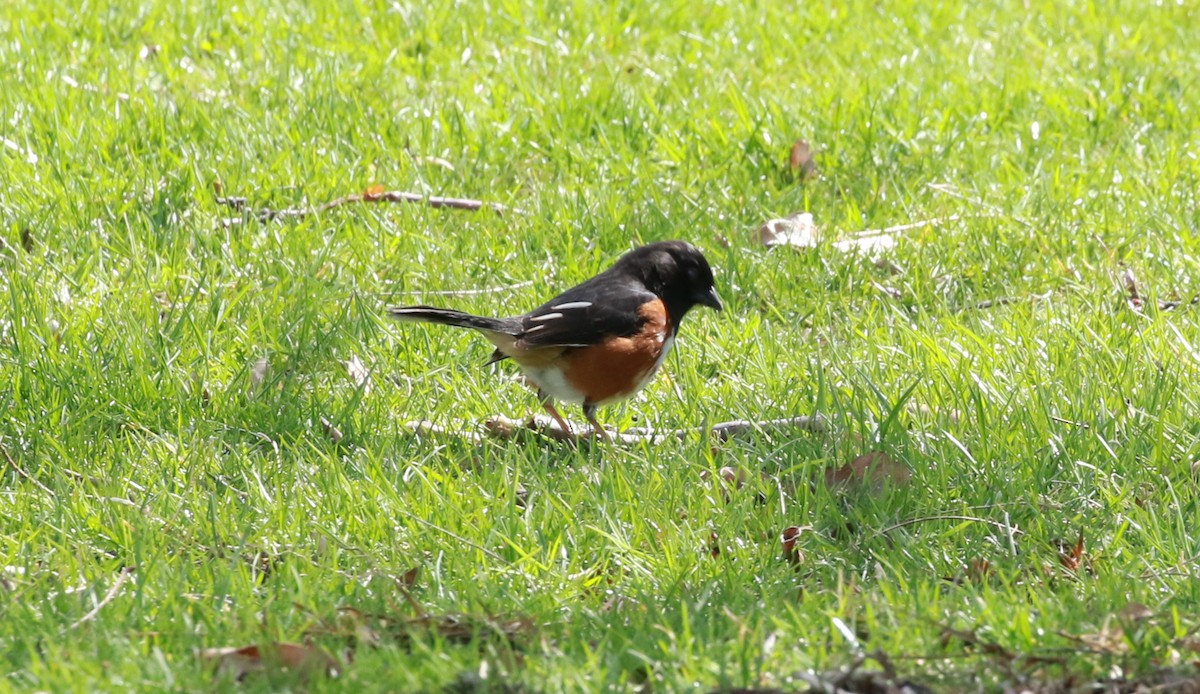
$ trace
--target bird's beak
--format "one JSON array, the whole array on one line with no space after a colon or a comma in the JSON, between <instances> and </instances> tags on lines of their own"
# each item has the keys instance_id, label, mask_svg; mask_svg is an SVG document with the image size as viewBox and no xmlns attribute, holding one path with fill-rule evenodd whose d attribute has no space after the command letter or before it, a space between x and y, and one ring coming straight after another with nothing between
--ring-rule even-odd
<instances>
[{"instance_id":1,"label":"bird's beak","mask_svg":"<svg viewBox=\"0 0 1200 694\"><path fill-rule=\"evenodd\" d=\"M695 298L698 304L709 307L719 312L723 309L722 303L716 291L715 287L711 287L708 291L701 294Z\"/></svg>"}]
</instances>

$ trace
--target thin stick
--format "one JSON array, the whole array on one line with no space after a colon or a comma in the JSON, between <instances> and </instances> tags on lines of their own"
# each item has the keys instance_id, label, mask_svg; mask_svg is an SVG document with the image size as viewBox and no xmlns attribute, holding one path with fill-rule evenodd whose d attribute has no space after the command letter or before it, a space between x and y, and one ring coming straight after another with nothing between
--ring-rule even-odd
<instances>
[{"instance_id":1,"label":"thin stick","mask_svg":"<svg viewBox=\"0 0 1200 694\"><path fill-rule=\"evenodd\" d=\"M1050 415L1049 417L1052 421L1085 429L1090 429L1090 426L1086 423L1070 420L1056 416Z\"/></svg>"},{"instance_id":2,"label":"thin stick","mask_svg":"<svg viewBox=\"0 0 1200 694\"><path fill-rule=\"evenodd\" d=\"M343 205L361 202L392 202L423 203L435 208L440 208L444 207L469 211L477 211L487 206L498 213L503 213L508 208L498 203L491 203L470 199L433 196L425 196L415 193L396 191L384 191L379 193L369 192L345 196L329 202L319 208L322 212Z\"/></svg>"},{"instance_id":3,"label":"thin stick","mask_svg":"<svg viewBox=\"0 0 1200 694\"><path fill-rule=\"evenodd\" d=\"M650 428L635 427L622 431L607 431L611 441L626 445L665 440L671 438L684 439L696 433L707 434L718 441L722 441L756 432L770 433L797 430L813 433L823 433L829 430L829 421L825 416L818 414L760 421L736 420L719 423L706 428L668 429L658 430ZM573 443L592 438L594 433L581 426L571 429L587 432L579 435L571 431L564 431L562 427L548 417L538 416L522 421L496 415L484 422L486 436L503 440L513 438L521 431L531 431L554 440ZM481 441L479 435L472 433L460 433L428 421L408 422L404 427L418 434L453 434L460 435L475 443Z\"/></svg>"},{"instance_id":4,"label":"thin stick","mask_svg":"<svg viewBox=\"0 0 1200 694\"><path fill-rule=\"evenodd\" d=\"M50 496L56 496L54 491L50 489L45 485L21 468L10 455L6 447L0 444L0 453L2 453L9 467L20 476L24 478Z\"/></svg>"},{"instance_id":5,"label":"thin stick","mask_svg":"<svg viewBox=\"0 0 1200 694\"><path fill-rule=\"evenodd\" d=\"M425 196L420 194L400 191L383 191L375 192L368 191L338 198L317 207L273 209L265 208L251 212L260 223L283 218L303 218L317 212L324 212L337 207L357 203L374 203L383 202L425 204L434 208L446 208L470 211L477 211L486 207L499 214L509 211L523 213L522 210L507 207L502 204L471 199L434 196ZM239 211L247 210L247 198L217 195L215 199L216 203ZM226 227L243 222L246 218L240 217L222 220L222 225Z\"/></svg>"},{"instance_id":6,"label":"thin stick","mask_svg":"<svg viewBox=\"0 0 1200 694\"><path fill-rule=\"evenodd\" d=\"M1180 307L1181 306L1190 306L1200 303L1200 293L1188 301L1177 300L1159 301L1159 309L1165 311Z\"/></svg>"},{"instance_id":7,"label":"thin stick","mask_svg":"<svg viewBox=\"0 0 1200 694\"><path fill-rule=\"evenodd\" d=\"M99 603L96 604L94 608L78 620L66 628L64 631L70 631L89 621L93 620L103 608L113 600L129 577L135 571L136 567L131 566L123 567L118 575L117 579Z\"/></svg>"}]
</instances>

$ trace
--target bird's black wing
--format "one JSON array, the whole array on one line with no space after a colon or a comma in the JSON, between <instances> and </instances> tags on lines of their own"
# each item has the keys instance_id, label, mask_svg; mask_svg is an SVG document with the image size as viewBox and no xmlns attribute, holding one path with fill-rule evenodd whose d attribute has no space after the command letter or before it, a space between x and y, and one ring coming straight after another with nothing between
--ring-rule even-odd
<instances>
[{"instance_id":1,"label":"bird's black wing","mask_svg":"<svg viewBox=\"0 0 1200 694\"><path fill-rule=\"evenodd\" d=\"M659 301L658 297L634 280L606 275L600 275L567 291L540 307L520 317L522 329L516 343L520 348L561 347L584 347L596 344L614 336L627 336L635 334L647 320L642 313L642 306L648 302Z\"/></svg>"}]
</instances>

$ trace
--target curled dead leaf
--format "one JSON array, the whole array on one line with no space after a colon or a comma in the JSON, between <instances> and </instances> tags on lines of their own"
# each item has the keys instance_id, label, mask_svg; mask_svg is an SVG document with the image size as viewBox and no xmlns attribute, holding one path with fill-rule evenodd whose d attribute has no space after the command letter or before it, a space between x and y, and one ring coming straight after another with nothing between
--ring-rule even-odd
<instances>
[{"instance_id":1,"label":"curled dead leaf","mask_svg":"<svg viewBox=\"0 0 1200 694\"><path fill-rule=\"evenodd\" d=\"M825 485L829 488L867 488L878 491L886 486L899 487L907 485L911 478L911 472L905 464L894 461L888 454L881 451L873 451L862 455L839 468L829 468L825 470L824 477Z\"/></svg>"},{"instance_id":2,"label":"curled dead leaf","mask_svg":"<svg viewBox=\"0 0 1200 694\"><path fill-rule=\"evenodd\" d=\"M1138 622L1150 619L1154 616L1154 612L1144 604L1136 602L1131 602L1122 608L1118 614L1121 620L1129 622Z\"/></svg>"},{"instance_id":3,"label":"curled dead leaf","mask_svg":"<svg viewBox=\"0 0 1200 694\"><path fill-rule=\"evenodd\" d=\"M1078 539L1074 545L1069 545L1063 541L1059 541L1060 552L1059 553L1059 561L1062 566L1072 572L1078 571L1085 563L1084 552L1085 554L1084 532L1081 527Z\"/></svg>"},{"instance_id":4,"label":"curled dead leaf","mask_svg":"<svg viewBox=\"0 0 1200 694\"><path fill-rule=\"evenodd\" d=\"M802 139L797 139L793 145L790 153L789 164L791 171L802 182L814 179L817 175L817 170L815 162L815 152L808 142Z\"/></svg>"},{"instance_id":5,"label":"curled dead leaf","mask_svg":"<svg viewBox=\"0 0 1200 694\"><path fill-rule=\"evenodd\" d=\"M747 477L745 470L728 466L724 466L718 470L717 474L720 479L727 484L737 489L743 488ZM707 481L710 476L709 470L702 470L700 474L701 479Z\"/></svg>"},{"instance_id":6,"label":"curled dead leaf","mask_svg":"<svg viewBox=\"0 0 1200 694\"><path fill-rule=\"evenodd\" d=\"M1122 274L1121 279L1128 296L1127 295L1128 304L1136 310L1140 310L1143 305L1143 300L1140 293L1137 279L1132 269L1126 268Z\"/></svg>"},{"instance_id":7,"label":"curled dead leaf","mask_svg":"<svg viewBox=\"0 0 1200 694\"><path fill-rule=\"evenodd\" d=\"M413 588L419 576L421 567L418 565L409 570L398 579L398 583L401 588L406 590Z\"/></svg>"},{"instance_id":8,"label":"curled dead leaf","mask_svg":"<svg viewBox=\"0 0 1200 694\"><path fill-rule=\"evenodd\" d=\"M990 563L987 559L980 557L976 557L970 560L961 575L957 576L944 577L945 580L955 584L976 583L983 583L993 571Z\"/></svg>"},{"instance_id":9,"label":"curled dead leaf","mask_svg":"<svg viewBox=\"0 0 1200 694\"><path fill-rule=\"evenodd\" d=\"M798 538L807 530L811 530L811 526L791 526L784 529L781 536L781 541L784 557L792 566L797 566L804 562L805 556L801 549L796 546Z\"/></svg>"},{"instance_id":10,"label":"curled dead leaf","mask_svg":"<svg viewBox=\"0 0 1200 694\"><path fill-rule=\"evenodd\" d=\"M322 675L337 676L340 672L340 663L320 648L308 645L280 642L261 646L228 647L203 649L199 653L200 659L215 664L218 672L238 680L244 679L248 674L263 672L294 672L303 676Z\"/></svg>"}]
</instances>

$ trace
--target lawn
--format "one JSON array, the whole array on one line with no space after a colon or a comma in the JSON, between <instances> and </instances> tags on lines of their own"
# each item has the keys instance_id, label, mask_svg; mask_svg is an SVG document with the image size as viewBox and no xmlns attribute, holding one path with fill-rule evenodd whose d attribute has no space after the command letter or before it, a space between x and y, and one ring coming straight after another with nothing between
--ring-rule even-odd
<instances>
[{"instance_id":1,"label":"lawn","mask_svg":"<svg viewBox=\"0 0 1200 694\"><path fill-rule=\"evenodd\" d=\"M909 680L937 691L1172 685L1200 675L1200 304L1200 6L1192 2L714 3L493 2L467 3L116 0L69 9L46 0L8 0L0 9L0 691L194 691L220 688L391 691L806 690L820 680L856 692ZM708 254L727 310L690 313L662 375L637 399L599 412L609 426L696 429L678 440L570 445L526 430L506 439L483 435L490 416L527 417L541 409L507 366L483 367L492 345L464 330L389 322L386 306L424 302L492 315L521 313L606 267L634 244L686 238ZM763 246L760 225L809 211L821 236L811 247ZM477 211L400 202L322 204L381 189L498 203ZM825 431L759 427L724 442L704 433L715 422L821 415ZM889 249L837 246L862 231L904 226ZM874 478L836 472L864 454L879 462ZM797 139L811 145L812 163L789 160Z\"/></svg>"}]
</instances>

